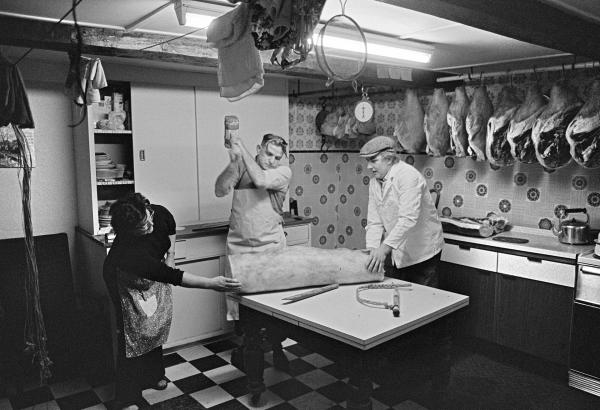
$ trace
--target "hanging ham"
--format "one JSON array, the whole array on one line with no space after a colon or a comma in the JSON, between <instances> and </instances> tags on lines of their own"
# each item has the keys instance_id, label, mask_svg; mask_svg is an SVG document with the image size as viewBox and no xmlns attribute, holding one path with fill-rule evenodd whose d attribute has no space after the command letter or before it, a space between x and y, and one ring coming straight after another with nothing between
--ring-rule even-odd
<instances>
[{"instance_id":1,"label":"hanging ham","mask_svg":"<svg viewBox=\"0 0 600 410\"><path fill-rule=\"evenodd\" d=\"M590 98L583 106L569 125L566 131L566 139L570 146L570 154L575 161L582 166L588 168L600 168L600 79L596 79L592 84L590 91Z\"/></svg>"},{"instance_id":2,"label":"hanging ham","mask_svg":"<svg viewBox=\"0 0 600 410\"><path fill-rule=\"evenodd\" d=\"M465 90L464 86L458 86L455 90L454 96L447 115L447 120L450 130L450 144L456 157L467 157L468 141L468 135L466 129L466 118L469 112L469 108L470 102Z\"/></svg>"},{"instance_id":3,"label":"hanging ham","mask_svg":"<svg viewBox=\"0 0 600 410\"><path fill-rule=\"evenodd\" d=\"M466 120L466 129L468 136L469 147L468 150L469 155L478 161L485 161L485 152L487 129L487 123L493 112L493 105L488 95L486 86L482 86L476 88L473 95Z\"/></svg>"},{"instance_id":4,"label":"hanging ham","mask_svg":"<svg viewBox=\"0 0 600 410\"><path fill-rule=\"evenodd\" d=\"M404 103L398 115L398 120L395 126L393 135L396 137L403 152L410 153L421 153L425 151L427 142L423 125L424 123L424 113L418 98L416 90L412 89L406 89Z\"/></svg>"},{"instance_id":5,"label":"hanging ham","mask_svg":"<svg viewBox=\"0 0 600 410\"><path fill-rule=\"evenodd\" d=\"M494 165L499 166L507 166L514 164L514 159L511 154L510 145L507 139L507 133L510 122L521 102L516 95L513 87L503 87L498 98L498 101L494 112L488 121L487 127L486 144L486 155L489 162Z\"/></svg>"},{"instance_id":6,"label":"hanging ham","mask_svg":"<svg viewBox=\"0 0 600 410\"><path fill-rule=\"evenodd\" d=\"M447 116L449 105L445 92L442 88L436 88L431 98L431 100L424 117L424 129L427 143L426 152L430 155L438 157L446 155L450 146L450 138L449 129L447 121Z\"/></svg>"},{"instance_id":7,"label":"hanging ham","mask_svg":"<svg viewBox=\"0 0 600 410\"><path fill-rule=\"evenodd\" d=\"M575 91L564 82L561 81L555 84L552 88L549 102L547 106L535 122L532 131L532 140L534 144L536 156L539 162L547 169L557 169L566 165L571 161L570 147L565 135L567 127L573 119L581 107L582 103L578 98Z\"/></svg>"},{"instance_id":8,"label":"hanging ham","mask_svg":"<svg viewBox=\"0 0 600 410\"><path fill-rule=\"evenodd\" d=\"M546 106L547 100L543 95L538 85L529 86L525 100L517 110L513 118L511 119L508 131L507 138L511 148L511 155L520 162L527 163L538 163L531 135L534 123Z\"/></svg>"}]
</instances>

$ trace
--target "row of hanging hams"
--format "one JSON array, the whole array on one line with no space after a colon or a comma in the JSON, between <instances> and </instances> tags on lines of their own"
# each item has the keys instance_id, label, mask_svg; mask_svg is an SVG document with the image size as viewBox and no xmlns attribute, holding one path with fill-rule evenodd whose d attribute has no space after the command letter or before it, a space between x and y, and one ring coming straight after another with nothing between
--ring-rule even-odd
<instances>
[{"instance_id":1,"label":"row of hanging hams","mask_svg":"<svg viewBox=\"0 0 600 410\"><path fill-rule=\"evenodd\" d=\"M415 90L406 89L404 105L399 112L394 134L405 153L425 153L434 156L444 156L450 154L460 157L471 157L478 161L486 160L496 166L509 166L516 162L539 163L546 169L556 169L566 166L572 159L585 168L600 168L600 79L593 82L590 88L590 98L585 104L578 98L575 90L564 81L559 81L552 86L549 99L545 97L537 85L529 86L524 102L520 100L512 87L503 87L494 108L484 85L476 87L470 100L463 86L457 87L450 103L443 89L435 89L426 110L422 109Z\"/></svg>"}]
</instances>

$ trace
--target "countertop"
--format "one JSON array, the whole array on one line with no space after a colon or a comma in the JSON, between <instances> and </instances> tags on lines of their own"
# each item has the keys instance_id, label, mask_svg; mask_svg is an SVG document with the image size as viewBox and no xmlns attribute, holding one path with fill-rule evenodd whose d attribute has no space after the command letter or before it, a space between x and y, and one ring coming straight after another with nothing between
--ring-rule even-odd
<instances>
[{"instance_id":1,"label":"countertop","mask_svg":"<svg viewBox=\"0 0 600 410\"><path fill-rule=\"evenodd\" d=\"M594 243L583 245L569 245L560 243L555 235L550 231L527 227L511 226L509 231L500 233L487 238L482 238L448 233L444 233L445 240L450 243L458 242L492 250L534 254L563 259L575 262L578 255L594 249ZM213 221L209 222L177 226L177 239L185 239L194 237L227 234L229 221ZM284 217L284 227L307 224L312 222L313 218L308 218L297 216ZM494 237L526 238L528 243L515 243L495 241ZM105 235L90 235L82 230L79 231L106 247L111 246L105 242Z\"/></svg>"},{"instance_id":2,"label":"countertop","mask_svg":"<svg viewBox=\"0 0 600 410\"><path fill-rule=\"evenodd\" d=\"M474 237L455 234L445 233L444 237L448 242L455 241L472 244L478 247L483 247L488 249L493 248L499 251L505 250L537 254L576 261L578 255L586 252L594 248L594 244L578 245L568 245L559 242L557 237L550 231L526 227L512 226L510 231L500 233L487 238ZM492 239L495 237L499 237L520 238L527 239L528 243L518 243L502 242Z\"/></svg>"},{"instance_id":3,"label":"countertop","mask_svg":"<svg viewBox=\"0 0 600 410\"><path fill-rule=\"evenodd\" d=\"M178 226L176 234L177 239L186 239L195 237L224 234L228 232L229 220L217 221L193 224ZM297 216L283 217L283 226L286 227L311 223L314 219Z\"/></svg>"},{"instance_id":4,"label":"countertop","mask_svg":"<svg viewBox=\"0 0 600 410\"><path fill-rule=\"evenodd\" d=\"M196 237L225 234L228 232L229 220L223 221L201 222L183 225L176 227L176 239L186 239ZM283 226L286 227L312 223L313 219L299 216L287 216L283 218ZM110 243L107 242L105 235L92 235L78 227L77 230L86 236L95 241L100 245L106 247L110 247Z\"/></svg>"}]
</instances>

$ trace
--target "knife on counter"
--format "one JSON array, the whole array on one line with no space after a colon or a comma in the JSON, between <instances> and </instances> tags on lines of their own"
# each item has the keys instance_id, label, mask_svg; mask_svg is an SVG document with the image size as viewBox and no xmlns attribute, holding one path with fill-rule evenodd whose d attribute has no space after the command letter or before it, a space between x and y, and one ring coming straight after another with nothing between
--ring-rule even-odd
<instances>
[{"instance_id":1,"label":"knife on counter","mask_svg":"<svg viewBox=\"0 0 600 410\"><path fill-rule=\"evenodd\" d=\"M339 284L330 284L316 289L312 289L308 291L294 295L283 298L284 304L289 304L320 294L339 288Z\"/></svg>"}]
</instances>

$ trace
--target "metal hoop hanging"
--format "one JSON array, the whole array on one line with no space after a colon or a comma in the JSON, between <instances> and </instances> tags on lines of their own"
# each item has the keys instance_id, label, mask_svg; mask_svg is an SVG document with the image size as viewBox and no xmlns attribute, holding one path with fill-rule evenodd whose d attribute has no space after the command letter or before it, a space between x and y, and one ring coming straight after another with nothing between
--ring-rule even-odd
<instances>
[{"instance_id":1,"label":"metal hoop hanging","mask_svg":"<svg viewBox=\"0 0 600 410\"><path fill-rule=\"evenodd\" d=\"M315 47L315 53L317 58L317 62L322 71L329 77L325 86L329 86L336 81L352 81L355 85L357 80L364 71L366 67L367 57L367 42L364 33L356 21L350 17L344 14L344 7L342 7L342 14L335 15L326 22L319 32ZM362 61L359 66L359 68L356 72L349 74L344 74L336 71L328 61L325 51L324 38L328 27L337 19L343 19L347 20L346 25L353 26L360 35L364 46L364 51Z\"/></svg>"}]
</instances>

